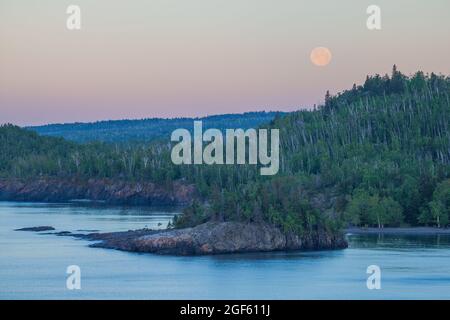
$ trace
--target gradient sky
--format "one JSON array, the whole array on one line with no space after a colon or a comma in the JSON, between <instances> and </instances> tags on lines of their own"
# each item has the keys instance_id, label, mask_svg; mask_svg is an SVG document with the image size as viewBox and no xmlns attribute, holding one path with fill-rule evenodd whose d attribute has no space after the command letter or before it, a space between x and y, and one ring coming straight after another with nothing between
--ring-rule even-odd
<instances>
[{"instance_id":1,"label":"gradient sky","mask_svg":"<svg viewBox=\"0 0 450 320\"><path fill-rule=\"evenodd\" d=\"M295 110L321 103L327 89L334 93L364 81L366 74L389 72L394 63L406 74L420 70L450 75L450 0L331 0L327 1L273 0L0 0L0 123L9 122L22 125L129 118L193 116L261 110ZM82 12L82 28L79 32L66 30L66 8L71 4L80 5ZM319 46L328 47L334 56L328 67L315 67L309 60L311 49ZM382 12L382 31L369 31L366 27L366 8L371 4L380 5Z\"/></svg>"}]
</instances>

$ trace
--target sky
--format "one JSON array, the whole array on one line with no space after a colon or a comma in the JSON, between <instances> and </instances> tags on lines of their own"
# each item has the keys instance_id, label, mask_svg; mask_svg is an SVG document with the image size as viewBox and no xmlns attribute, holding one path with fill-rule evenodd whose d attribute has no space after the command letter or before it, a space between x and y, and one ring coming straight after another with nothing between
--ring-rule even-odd
<instances>
[{"instance_id":1,"label":"sky","mask_svg":"<svg viewBox=\"0 0 450 320\"><path fill-rule=\"evenodd\" d=\"M349 88L355 83L363 83L367 74L389 73L394 63L402 73L411 74L417 70L450 75L450 1L446 0L328 0L188 0L0 0L0 123L23 125L95 121L108 119L195 116L263 110L292 111L320 104L327 90L333 93ZM328 66L318 67L310 61L311 51L317 47L327 47L333 56ZM381 30L370 30L366 27L367 7L374 4L381 8ZM81 10L81 30L67 30L66 23L69 16L66 12L68 5L78 5Z\"/></svg>"}]
</instances>

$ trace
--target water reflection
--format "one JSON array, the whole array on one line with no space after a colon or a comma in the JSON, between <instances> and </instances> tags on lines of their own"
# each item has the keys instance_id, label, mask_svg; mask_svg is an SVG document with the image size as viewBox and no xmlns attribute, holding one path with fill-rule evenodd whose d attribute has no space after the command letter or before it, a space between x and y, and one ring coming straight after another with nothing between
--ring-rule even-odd
<instances>
[{"instance_id":1,"label":"water reflection","mask_svg":"<svg viewBox=\"0 0 450 320\"><path fill-rule=\"evenodd\" d=\"M159 224L165 226L176 212L152 208L130 208L80 204L40 204L0 203L0 299L193 299L436 299L450 298L450 235L427 235L421 236L382 234L348 234L349 248L344 250L307 252L272 252L192 257L179 257L132 253L89 247L88 241L29 232L15 232L14 229L42 225L52 225L59 231L67 230L74 232L78 230L121 231L146 227L157 228ZM66 266L77 263L83 270L82 290L74 292L65 289ZM379 265L382 271L382 290L366 290L367 267L374 264Z\"/></svg>"},{"instance_id":2,"label":"water reflection","mask_svg":"<svg viewBox=\"0 0 450 320\"><path fill-rule=\"evenodd\" d=\"M381 234L367 234L355 235L355 234L347 236L350 248L370 248L382 250L387 248L399 250L408 249L435 248L450 248L450 235L439 234L433 235L412 235L408 234L396 235L379 233Z\"/></svg>"}]
</instances>

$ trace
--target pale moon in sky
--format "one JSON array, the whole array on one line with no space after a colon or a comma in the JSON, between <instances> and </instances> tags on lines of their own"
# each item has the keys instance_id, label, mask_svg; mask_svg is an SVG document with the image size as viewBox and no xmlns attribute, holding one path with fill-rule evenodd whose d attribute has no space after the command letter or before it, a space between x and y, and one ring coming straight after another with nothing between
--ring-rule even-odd
<instances>
[{"instance_id":1,"label":"pale moon in sky","mask_svg":"<svg viewBox=\"0 0 450 320\"><path fill-rule=\"evenodd\" d=\"M310 58L313 64L317 66L325 66L329 64L331 60L332 56L332 55L329 49L325 47L318 47L313 49L310 55Z\"/></svg>"}]
</instances>

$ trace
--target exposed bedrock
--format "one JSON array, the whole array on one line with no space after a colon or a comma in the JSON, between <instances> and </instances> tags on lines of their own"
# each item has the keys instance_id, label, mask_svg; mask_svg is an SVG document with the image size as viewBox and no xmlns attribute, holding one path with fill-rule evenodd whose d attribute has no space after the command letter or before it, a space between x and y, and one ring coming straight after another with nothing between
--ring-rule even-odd
<instances>
[{"instance_id":1,"label":"exposed bedrock","mask_svg":"<svg viewBox=\"0 0 450 320\"><path fill-rule=\"evenodd\" d=\"M92 234L87 237L93 240L101 240L95 247L109 248L128 251L181 255L197 255L231 253L275 251L284 250L315 250L347 248L347 243L343 234L331 234L325 231L316 231L301 236L290 234L286 235L279 229L271 225L260 223L220 222L222 223L210 222L192 228L158 231L138 230L134 231L98 234Z\"/></svg>"}]
</instances>

